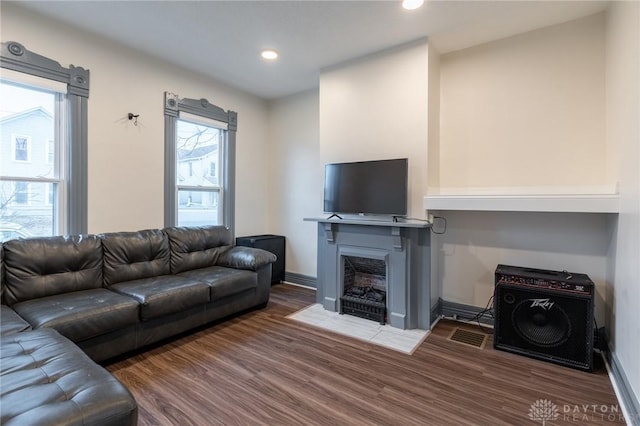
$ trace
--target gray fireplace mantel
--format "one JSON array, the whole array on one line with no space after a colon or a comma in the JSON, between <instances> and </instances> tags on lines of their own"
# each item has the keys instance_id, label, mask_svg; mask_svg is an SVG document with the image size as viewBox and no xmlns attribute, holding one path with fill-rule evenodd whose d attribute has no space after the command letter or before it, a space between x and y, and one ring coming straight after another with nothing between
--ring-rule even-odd
<instances>
[{"instance_id":1,"label":"gray fireplace mantel","mask_svg":"<svg viewBox=\"0 0 640 426\"><path fill-rule=\"evenodd\" d=\"M426 222L404 221L399 222L357 219L339 219L305 218L304 221L316 221L318 225L317 300L329 311L339 312L340 297L343 293L343 257L348 256L356 256L375 259L384 259L387 263L387 318L390 325L397 328L406 329L418 328L426 330L430 328L431 291L430 286L430 224Z\"/></svg>"}]
</instances>

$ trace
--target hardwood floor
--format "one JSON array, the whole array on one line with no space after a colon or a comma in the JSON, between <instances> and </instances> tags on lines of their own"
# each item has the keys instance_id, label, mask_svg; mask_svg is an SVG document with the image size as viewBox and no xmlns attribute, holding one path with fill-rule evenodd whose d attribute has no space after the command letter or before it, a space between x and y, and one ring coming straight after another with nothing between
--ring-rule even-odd
<instances>
[{"instance_id":1,"label":"hardwood floor","mask_svg":"<svg viewBox=\"0 0 640 426\"><path fill-rule=\"evenodd\" d=\"M623 424L622 412L615 413L618 403L604 367L599 361L596 373L587 373L495 350L490 340L482 350L447 340L452 328L461 324L442 320L412 356L289 320L284 317L314 302L315 293L310 290L284 284L273 286L270 302L267 307L201 330L106 366L131 390L139 405L139 425L529 425L541 424L544 417L547 425ZM535 421L529 418L531 405L540 400L549 400L559 410L543 412Z\"/></svg>"}]
</instances>

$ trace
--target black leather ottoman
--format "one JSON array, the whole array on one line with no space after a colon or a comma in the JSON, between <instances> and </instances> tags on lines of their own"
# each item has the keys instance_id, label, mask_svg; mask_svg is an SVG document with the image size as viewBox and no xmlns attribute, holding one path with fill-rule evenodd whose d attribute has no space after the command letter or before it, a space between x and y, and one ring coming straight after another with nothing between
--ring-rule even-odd
<instances>
[{"instance_id":1,"label":"black leather ottoman","mask_svg":"<svg viewBox=\"0 0 640 426\"><path fill-rule=\"evenodd\" d=\"M73 343L52 329L43 328L4 336L0 340L0 404L2 408L0 422L3 426L22 425L136 425L138 412L136 401L127 389L111 374L93 361Z\"/></svg>"}]
</instances>

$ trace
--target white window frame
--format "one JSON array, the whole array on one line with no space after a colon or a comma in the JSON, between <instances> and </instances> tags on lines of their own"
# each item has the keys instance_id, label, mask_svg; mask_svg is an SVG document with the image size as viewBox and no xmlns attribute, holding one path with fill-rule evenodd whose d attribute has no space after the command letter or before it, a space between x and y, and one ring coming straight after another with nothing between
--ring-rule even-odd
<instances>
[{"instance_id":1,"label":"white window frame","mask_svg":"<svg viewBox=\"0 0 640 426\"><path fill-rule=\"evenodd\" d=\"M54 222L58 227L53 233L60 234L80 234L87 233L87 162L89 70L72 65L67 68L61 66L58 62L28 50L20 43L13 41L2 42L0 60L3 79L21 83L25 85L60 93L56 100L56 136L54 162L54 169L58 171L54 178L29 178L6 176L0 176L0 180L5 181L13 180L54 184L56 188L58 206L54 211ZM65 89L59 91L61 84Z\"/></svg>"},{"instance_id":2,"label":"white window frame","mask_svg":"<svg viewBox=\"0 0 640 426\"><path fill-rule=\"evenodd\" d=\"M165 226L176 226L178 217L178 190L213 192L218 192L218 223L227 227L234 235L235 215L235 142L237 126L237 113L233 111L226 111L219 107L211 104L205 99L182 99L173 93L165 92ZM178 185L176 180L177 166L177 124L178 120L184 121L216 128L223 131L218 146L218 185L204 186L195 186Z\"/></svg>"}]
</instances>

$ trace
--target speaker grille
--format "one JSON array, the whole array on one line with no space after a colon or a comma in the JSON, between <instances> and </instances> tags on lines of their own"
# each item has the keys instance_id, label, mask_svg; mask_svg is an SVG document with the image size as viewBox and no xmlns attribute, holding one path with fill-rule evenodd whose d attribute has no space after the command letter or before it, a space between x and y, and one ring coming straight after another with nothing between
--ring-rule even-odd
<instances>
[{"instance_id":1,"label":"speaker grille","mask_svg":"<svg viewBox=\"0 0 640 426\"><path fill-rule=\"evenodd\" d=\"M519 336L526 341L532 344L550 348L557 347L563 344L570 338L572 329L570 320L566 312L554 302L551 306L540 306L540 300L545 301L541 303L553 303L546 299L526 299L519 302L515 308L512 315L512 320L515 329Z\"/></svg>"},{"instance_id":2,"label":"speaker grille","mask_svg":"<svg viewBox=\"0 0 640 426\"><path fill-rule=\"evenodd\" d=\"M593 296L574 294L543 288L522 287L517 285L497 284L495 298L494 346L498 349L504 350L572 367L590 371L592 367L593 333Z\"/></svg>"}]
</instances>

